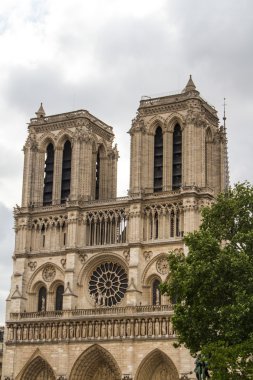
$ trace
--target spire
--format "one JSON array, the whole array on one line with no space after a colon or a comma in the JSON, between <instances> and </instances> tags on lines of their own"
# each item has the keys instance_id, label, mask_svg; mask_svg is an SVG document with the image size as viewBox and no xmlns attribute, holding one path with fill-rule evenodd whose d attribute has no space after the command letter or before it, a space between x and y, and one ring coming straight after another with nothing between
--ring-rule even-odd
<instances>
[{"instance_id":1,"label":"spire","mask_svg":"<svg viewBox=\"0 0 253 380\"><path fill-rule=\"evenodd\" d=\"M185 91L183 92L195 91L196 89L196 87L192 79L192 78L191 74L187 84L185 88Z\"/></svg>"},{"instance_id":2,"label":"spire","mask_svg":"<svg viewBox=\"0 0 253 380\"><path fill-rule=\"evenodd\" d=\"M35 114L36 114L37 118L45 117L46 114L45 113L42 103L41 104L38 110Z\"/></svg>"}]
</instances>

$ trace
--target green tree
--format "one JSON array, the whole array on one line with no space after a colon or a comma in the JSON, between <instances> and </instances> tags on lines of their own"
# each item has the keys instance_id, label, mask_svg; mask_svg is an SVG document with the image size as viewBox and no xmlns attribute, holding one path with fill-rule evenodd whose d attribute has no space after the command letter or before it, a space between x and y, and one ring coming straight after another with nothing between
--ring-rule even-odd
<instances>
[{"instance_id":1,"label":"green tree","mask_svg":"<svg viewBox=\"0 0 253 380\"><path fill-rule=\"evenodd\" d=\"M247 182L239 185L218 196L216 203L209 208L204 208L202 213L203 219L200 230L187 235L184 240L189 250L187 257L173 253L169 254L170 275L166 283L161 286L162 292L168 294L172 300L176 300L173 320L174 326L177 332L179 345L183 344L189 349L193 355L200 353L208 358L209 367L213 374L212 378L221 380L232 379L253 379L253 187Z\"/></svg>"}]
</instances>

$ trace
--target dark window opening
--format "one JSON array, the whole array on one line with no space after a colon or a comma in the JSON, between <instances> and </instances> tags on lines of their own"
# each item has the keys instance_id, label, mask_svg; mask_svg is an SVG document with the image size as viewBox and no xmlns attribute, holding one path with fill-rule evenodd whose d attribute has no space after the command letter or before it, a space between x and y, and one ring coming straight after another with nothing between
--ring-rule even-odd
<instances>
[{"instance_id":1,"label":"dark window opening","mask_svg":"<svg viewBox=\"0 0 253 380\"><path fill-rule=\"evenodd\" d=\"M182 184L182 135L181 128L179 124L176 124L173 134L173 166L172 185L172 189L175 190L180 188Z\"/></svg>"},{"instance_id":2,"label":"dark window opening","mask_svg":"<svg viewBox=\"0 0 253 380\"><path fill-rule=\"evenodd\" d=\"M52 143L50 143L47 147L45 164L44 171L44 179L43 200L43 205L48 205L52 204L53 181L54 161L54 148Z\"/></svg>"},{"instance_id":3,"label":"dark window opening","mask_svg":"<svg viewBox=\"0 0 253 380\"><path fill-rule=\"evenodd\" d=\"M161 303L161 293L159 288L160 282L158 279L156 279L153 281L152 292L152 304L155 305L160 305Z\"/></svg>"},{"instance_id":4,"label":"dark window opening","mask_svg":"<svg viewBox=\"0 0 253 380\"><path fill-rule=\"evenodd\" d=\"M39 290L38 299L38 312L42 312L46 311L46 307L47 293L46 289L43 285Z\"/></svg>"},{"instance_id":5,"label":"dark window opening","mask_svg":"<svg viewBox=\"0 0 253 380\"><path fill-rule=\"evenodd\" d=\"M56 290L56 295L55 306L55 310L62 310L63 308L63 299L64 287L63 285L59 285Z\"/></svg>"},{"instance_id":6,"label":"dark window opening","mask_svg":"<svg viewBox=\"0 0 253 380\"><path fill-rule=\"evenodd\" d=\"M66 243L66 233L64 233L63 236L63 244L65 247Z\"/></svg>"},{"instance_id":7,"label":"dark window opening","mask_svg":"<svg viewBox=\"0 0 253 380\"><path fill-rule=\"evenodd\" d=\"M161 127L157 127L154 139L154 192L157 192L162 191L163 179L163 136Z\"/></svg>"},{"instance_id":8,"label":"dark window opening","mask_svg":"<svg viewBox=\"0 0 253 380\"><path fill-rule=\"evenodd\" d=\"M70 192L71 180L71 158L72 152L71 143L67 140L64 145L63 153L62 170L61 194L61 203L65 202L69 196Z\"/></svg>"},{"instance_id":9,"label":"dark window opening","mask_svg":"<svg viewBox=\"0 0 253 380\"><path fill-rule=\"evenodd\" d=\"M100 153L98 149L98 151L96 161L96 167L95 171L96 169L95 177L96 175L95 179L96 183L95 184L95 198L96 200L99 199L99 190L100 174Z\"/></svg>"}]
</instances>

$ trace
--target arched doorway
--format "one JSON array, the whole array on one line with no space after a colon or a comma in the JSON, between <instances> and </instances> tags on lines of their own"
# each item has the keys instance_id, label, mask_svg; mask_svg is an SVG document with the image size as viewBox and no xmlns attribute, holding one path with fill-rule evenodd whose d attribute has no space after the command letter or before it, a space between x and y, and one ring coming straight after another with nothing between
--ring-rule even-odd
<instances>
[{"instance_id":1,"label":"arched doorway","mask_svg":"<svg viewBox=\"0 0 253 380\"><path fill-rule=\"evenodd\" d=\"M41 356L38 356L32 360L26 367L23 372L20 378L20 380L56 380L56 378L53 371L51 367Z\"/></svg>"},{"instance_id":2,"label":"arched doorway","mask_svg":"<svg viewBox=\"0 0 253 380\"><path fill-rule=\"evenodd\" d=\"M94 380L121 380L121 373L119 368L115 360L111 354L105 349L98 345L94 345L89 347L86 351L82 353L76 361L71 372L70 376L70 380L81 380L85 379Z\"/></svg>"},{"instance_id":3,"label":"arched doorway","mask_svg":"<svg viewBox=\"0 0 253 380\"><path fill-rule=\"evenodd\" d=\"M172 361L165 353L158 349L156 349L150 353L144 358L139 367L136 374L135 379L138 380L179 380L179 376L176 367Z\"/></svg>"}]
</instances>

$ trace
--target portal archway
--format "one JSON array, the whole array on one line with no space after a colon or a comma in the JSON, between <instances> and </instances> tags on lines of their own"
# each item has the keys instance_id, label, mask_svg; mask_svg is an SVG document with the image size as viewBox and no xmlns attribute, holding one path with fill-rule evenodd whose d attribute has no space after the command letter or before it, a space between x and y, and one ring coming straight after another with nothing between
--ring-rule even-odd
<instances>
[{"instance_id":1,"label":"portal archway","mask_svg":"<svg viewBox=\"0 0 253 380\"><path fill-rule=\"evenodd\" d=\"M86 351L82 353L76 361L71 372L70 376L70 380L81 380L85 379L94 380L121 380L121 373L116 361L110 353L99 345L94 345L89 347Z\"/></svg>"},{"instance_id":2,"label":"portal archway","mask_svg":"<svg viewBox=\"0 0 253 380\"><path fill-rule=\"evenodd\" d=\"M52 369L50 365L41 356L37 356L27 365L22 374L19 378L21 380L56 380L56 378Z\"/></svg>"},{"instance_id":3,"label":"portal archway","mask_svg":"<svg viewBox=\"0 0 253 380\"><path fill-rule=\"evenodd\" d=\"M137 371L135 379L138 380L179 380L179 376L176 368L173 362L165 353L158 349L155 350L148 354L142 361Z\"/></svg>"}]
</instances>

